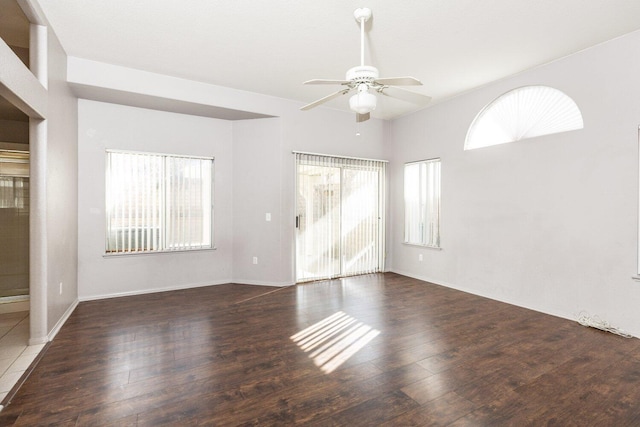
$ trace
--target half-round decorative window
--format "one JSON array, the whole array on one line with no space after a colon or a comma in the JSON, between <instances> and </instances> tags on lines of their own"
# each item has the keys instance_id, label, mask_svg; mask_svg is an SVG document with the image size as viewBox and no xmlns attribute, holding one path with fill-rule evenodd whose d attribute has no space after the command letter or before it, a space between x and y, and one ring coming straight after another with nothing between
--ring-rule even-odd
<instances>
[{"instance_id":1,"label":"half-round decorative window","mask_svg":"<svg viewBox=\"0 0 640 427\"><path fill-rule=\"evenodd\" d=\"M471 124L466 137L464 148L466 150L484 147L516 141L528 138L584 128L581 113L575 102L568 96L559 90L546 86L525 86L510 91L502 95L484 107Z\"/></svg>"}]
</instances>

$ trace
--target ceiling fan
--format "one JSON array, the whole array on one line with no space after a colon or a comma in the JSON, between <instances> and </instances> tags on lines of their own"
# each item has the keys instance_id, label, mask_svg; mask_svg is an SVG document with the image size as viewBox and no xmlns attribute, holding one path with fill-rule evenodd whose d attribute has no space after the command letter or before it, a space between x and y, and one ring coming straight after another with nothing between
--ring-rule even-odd
<instances>
[{"instance_id":1,"label":"ceiling fan","mask_svg":"<svg viewBox=\"0 0 640 427\"><path fill-rule=\"evenodd\" d=\"M342 89L302 107L301 110L306 111L352 91L356 92L349 100L350 109L356 113L356 122L362 122L370 119L370 112L376 108L377 102L375 92L422 106L427 104L431 100L429 96L399 88L394 86L412 86L423 85L418 79L409 76L385 78L379 78L378 68L364 65L364 41L365 23L372 15L370 8L359 8L354 11L354 18L360 23L361 43L360 65L347 70L345 80L312 79L303 83L306 84L320 85L329 84L344 85Z\"/></svg>"}]
</instances>

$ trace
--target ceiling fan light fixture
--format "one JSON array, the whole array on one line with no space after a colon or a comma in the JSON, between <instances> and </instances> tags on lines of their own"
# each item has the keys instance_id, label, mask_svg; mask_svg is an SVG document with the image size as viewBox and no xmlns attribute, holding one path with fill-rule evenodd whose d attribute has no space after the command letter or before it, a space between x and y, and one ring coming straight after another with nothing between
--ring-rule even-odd
<instances>
[{"instance_id":1,"label":"ceiling fan light fixture","mask_svg":"<svg viewBox=\"0 0 640 427\"><path fill-rule=\"evenodd\" d=\"M358 91L358 93L352 96L349 101L350 109L355 112L359 114L365 114L369 113L375 109L377 105L377 97L366 90L362 91Z\"/></svg>"}]
</instances>

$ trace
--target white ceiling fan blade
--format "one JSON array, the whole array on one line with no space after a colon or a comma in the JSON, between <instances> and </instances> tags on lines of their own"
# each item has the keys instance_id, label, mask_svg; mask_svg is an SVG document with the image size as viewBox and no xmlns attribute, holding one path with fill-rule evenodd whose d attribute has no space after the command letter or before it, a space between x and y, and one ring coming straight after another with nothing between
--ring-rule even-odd
<instances>
[{"instance_id":1,"label":"white ceiling fan blade","mask_svg":"<svg viewBox=\"0 0 640 427\"><path fill-rule=\"evenodd\" d=\"M420 105L425 105L429 103L431 99L429 96L418 93L395 87L391 86L387 86L377 91L385 95L415 104Z\"/></svg>"},{"instance_id":2,"label":"white ceiling fan blade","mask_svg":"<svg viewBox=\"0 0 640 427\"><path fill-rule=\"evenodd\" d=\"M370 113L365 113L367 114L356 114L356 122L359 123L366 121L370 119Z\"/></svg>"},{"instance_id":3,"label":"white ceiling fan blade","mask_svg":"<svg viewBox=\"0 0 640 427\"><path fill-rule=\"evenodd\" d=\"M405 76L403 77L379 78L374 81L374 83L378 83L382 85L392 85L409 86L413 86L422 85L421 81L413 77L409 76Z\"/></svg>"},{"instance_id":4,"label":"white ceiling fan blade","mask_svg":"<svg viewBox=\"0 0 640 427\"><path fill-rule=\"evenodd\" d=\"M305 111L320 105L333 99L337 97L345 94L349 92L352 89L343 89L324 97L304 106L299 109Z\"/></svg>"},{"instance_id":5,"label":"white ceiling fan blade","mask_svg":"<svg viewBox=\"0 0 640 427\"><path fill-rule=\"evenodd\" d=\"M320 79L314 79L306 81L303 84L321 85L326 84L336 84L345 85L351 83L350 81L344 80L340 80Z\"/></svg>"}]
</instances>

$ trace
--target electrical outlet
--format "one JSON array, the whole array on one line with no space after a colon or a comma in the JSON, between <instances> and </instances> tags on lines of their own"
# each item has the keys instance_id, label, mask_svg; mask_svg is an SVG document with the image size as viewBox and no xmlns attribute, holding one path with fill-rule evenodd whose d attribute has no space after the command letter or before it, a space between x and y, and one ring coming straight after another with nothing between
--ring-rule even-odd
<instances>
[{"instance_id":1,"label":"electrical outlet","mask_svg":"<svg viewBox=\"0 0 640 427\"><path fill-rule=\"evenodd\" d=\"M271 213L266 213L265 216L266 221L271 221Z\"/></svg>"},{"instance_id":2,"label":"electrical outlet","mask_svg":"<svg viewBox=\"0 0 640 427\"><path fill-rule=\"evenodd\" d=\"M258 264L258 258L254 256L253 259L253 264Z\"/></svg>"},{"instance_id":3,"label":"electrical outlet","mask_svg":"<svg viewBox=\"0 0 640 427\"><path fill-rule=\"evenodd\" d=\"M423 254L419 254L418 259L421 263L423 260Z\"/></svg>"},{"instance_id":4,"label":"electrical outlet","mask_svg":"<svg viewBox=\"0 0 640 427\"><path fill-rule=\"evenodd\" d=\"M59 284L59 294L62 295L63 284L61 281Z\"/></svg>"}]
</instances>

